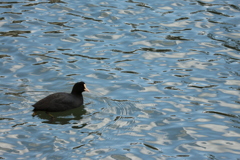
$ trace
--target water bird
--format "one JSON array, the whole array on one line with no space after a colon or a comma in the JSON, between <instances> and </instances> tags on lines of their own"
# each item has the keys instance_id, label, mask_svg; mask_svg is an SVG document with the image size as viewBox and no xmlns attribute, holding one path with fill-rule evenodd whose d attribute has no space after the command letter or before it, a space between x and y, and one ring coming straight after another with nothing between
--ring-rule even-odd
<instances>
[{"instance_id":1,"label":"water bird","mask_svg":"<svg viewBox=\"0 0 240 160\"><path fill-rule=\"evenodd\" d=\"M50 114L47 112L59 112L75 108L79 107L84 104L83 103L84 99L83 101L82 91L83 93L85 91L90 92L86 86L87 85L83 82L79 82L75 83L72 89L71 93L59 92L52 94L51 94L35 103L36 104L32 105L34 107L32 116L35 116L37 111L44 111L50 116L53 118L55 118Z\"/></svg>"}]
</instances>

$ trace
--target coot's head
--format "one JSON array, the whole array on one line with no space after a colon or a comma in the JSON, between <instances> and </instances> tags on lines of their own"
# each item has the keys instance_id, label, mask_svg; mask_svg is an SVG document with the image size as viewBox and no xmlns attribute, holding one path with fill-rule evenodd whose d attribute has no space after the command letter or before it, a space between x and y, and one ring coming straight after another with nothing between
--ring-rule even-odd
<instances>
[{"instance_id":1,"label":"coot's head","mask_svg":"<svg viewBox=\"0 0 240 160\"><path fill-rule=\"evenodd\" d=\"M78 82L76 83L75 83L72 89L72 92L71 93L76 95L80 94L85 91L89 92L89 90L87 88L85 83L83 82Z\"/></svg>"}]
</instances>

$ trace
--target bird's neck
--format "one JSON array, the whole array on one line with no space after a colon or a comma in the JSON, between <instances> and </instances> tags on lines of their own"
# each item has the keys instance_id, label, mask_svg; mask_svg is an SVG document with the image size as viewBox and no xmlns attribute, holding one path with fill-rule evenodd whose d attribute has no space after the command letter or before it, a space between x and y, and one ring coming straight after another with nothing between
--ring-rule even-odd
<instances>
[{"instance_id":1,"label":"bird's neck","mask_svg":"<svg viewBox=\"0 0 240 160\"><path fill-rule=\"evenodd\" d=\"M71 94L78 96L82 96L82 93L72 91Z\"/></svg>"}]
</instances>

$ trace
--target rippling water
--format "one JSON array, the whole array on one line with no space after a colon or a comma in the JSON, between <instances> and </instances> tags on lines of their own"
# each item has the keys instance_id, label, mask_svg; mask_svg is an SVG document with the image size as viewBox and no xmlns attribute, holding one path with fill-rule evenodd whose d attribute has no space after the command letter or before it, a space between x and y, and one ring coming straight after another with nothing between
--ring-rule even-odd
<instances>
[{"instance_id":1,"label":"rippling water","mask_svg":"<svg viewBox=\"0 0 240 160\"><path fill-rule=\"evenodd\" d=\"M147 0L129 1L111 0L101 1L97 0L81 1L59 0L30 0L8 1L0 1L0 63L1 67L0 76L1 81L0 92L0 120L1 124L0 133L0 159L112 159L116 160L175 159L236 159L240 157L240 68L240 31L240 6L238 0L165 0L159 1ZM78 81L85 81L88 87L92 92L84 93L85 105L73 110L52 114L56 117L53 121L44 112L40 112L36 117L32 117L32 104L49 94L62 91L70 92L72 85Z\"/></svg>"}]
</instances>

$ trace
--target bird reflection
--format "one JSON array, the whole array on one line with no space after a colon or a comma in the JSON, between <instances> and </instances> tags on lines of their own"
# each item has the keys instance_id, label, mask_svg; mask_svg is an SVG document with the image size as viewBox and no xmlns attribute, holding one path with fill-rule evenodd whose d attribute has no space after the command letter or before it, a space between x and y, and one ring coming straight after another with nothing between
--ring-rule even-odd
<instances>
[{"instance_id":1,"label":"bird reflection","mask_svg":"<svg viewBox=\"0 0 240 160\"><path fill-rule=\"evenodd\" d=\"M83 105L80 107L76 108L62 112L50 112L50 113L54 118L51 117L43 111L38 111L38 112L35 116L43 120L47 120L46 121L42 121L42 123L57 124L62 124L62 125L66 124L70 124L70 121L75 120L81 120L83 117L87 112L84 105Z\"/></svg>"}]
</instances>

